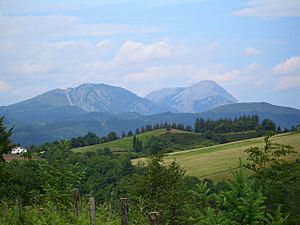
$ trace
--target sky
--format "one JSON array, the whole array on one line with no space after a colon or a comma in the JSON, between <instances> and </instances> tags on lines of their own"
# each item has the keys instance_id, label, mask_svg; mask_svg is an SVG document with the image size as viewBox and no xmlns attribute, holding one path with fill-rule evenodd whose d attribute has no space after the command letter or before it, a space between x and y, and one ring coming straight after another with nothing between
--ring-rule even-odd
<instances>
[{"instance_id":1,"label":"sky","mask_svg":"<svg viewBox=\"0 0 300 225\"><path fill-rule=\"evenodd\" d=\"M142 97L152 91L167 87L185 87L203 80L214 80L223 87L241 102L265 101L273 104L292 107L300 109L300 0L229 0L225 1L215 0L154 0L150 1L126 0L93 0L89 1L73 0L0 0L0 105L7 105L21 101L53 89L75 87L84 83L104 83L125 88Z\"/></svg>"}]
</instances>

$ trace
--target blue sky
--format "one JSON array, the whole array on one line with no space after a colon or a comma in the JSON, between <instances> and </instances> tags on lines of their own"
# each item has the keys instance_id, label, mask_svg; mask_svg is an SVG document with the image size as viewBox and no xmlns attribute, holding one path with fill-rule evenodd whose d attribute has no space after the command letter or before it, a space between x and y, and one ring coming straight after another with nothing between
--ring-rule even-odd
<instances>
[{"instance_id":1,"label":"blue sky","mask_svg":"<svg viewBox=\"0 0 300 225\"><path fill-rule=\"evenodd\" d=\"M105 83L123 87L141 96L164 87L187 86L206 79L214 80L229 91L240 101L265 101L275 104L300 108L300 0L250 0L236 1L198 0L136 1L132 0L78 1L36 1L0 0L0 105L6 105L23 100L52 89L73 87L83 83Z\"/></svg>"}]
</instances>

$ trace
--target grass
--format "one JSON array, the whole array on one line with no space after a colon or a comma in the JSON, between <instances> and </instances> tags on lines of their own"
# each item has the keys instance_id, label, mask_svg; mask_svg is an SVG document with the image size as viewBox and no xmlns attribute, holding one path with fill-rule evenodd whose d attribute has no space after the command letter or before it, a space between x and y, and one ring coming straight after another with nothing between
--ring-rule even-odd
<instances>
[{"instance_id":1,"label":"grass","mask_svg":"<svg viewBox=\"0 0 300 225\"><path fill-rule=\"evenodd\" d=\"M89 146L78 148L73 149L74 152L85 152L94 151L105 148L106 147L110 148L112 151L117 152L122 152L131 151L133 150L132 145L132 143L133 137L124 137L126 138L119 139L114 141L96 145ZM137 135L137 136L143 143L153 136L157 136L168 132L176 133L181 132L183 133L187 131L182 131L174 129L170 129L172 130L168 131L165 129L158 129L151 131L147 132Z\"/></svg>"},{"instance_id":2,"label":"grass","mask_svg":"<svg viewBox=\"0 0 300 225\"><path fill-rule=\"evenodd\" d=\"M252 146L256 146L263 147L264 143L262 136L261 138L256 138L224 144L178 152L171 153L166 157L165 162L169 163L175 160L177 162L185 169L188 175L195 176L199 178L209 178L215 181L219 181L225 178L229 178L231 175L230 167L233 169L238 167L239 163L239 157L245 162L247 156L245 152L246 149ZM297 153L289 155L285 158L288 160L294 160L300 157L300 133L288 133L286 134L282 134L272 137L271 140L280 143L284 144L288 144L294 147ZM146 159L136 159L132 161L136 165L139 161L143 161Z\"/></svg>"},{"instance_id":3,"label":"grass","mask_svg":"<svg viewBox=\"0 0 300 225\"><path fill-rule=\"evenodd\" d=\"M176 129L167 130L165 129L159 129L147 132L145 132L136 136L143 142L144 146L148 144L151 137L156 137L155 140L151 140L162 148L162 150L169 152L173 152L181 150L185 150L195 148L201 148L207 146L215 145L218 142L215 140L208 139L203 135L193 132L184 131ZM115 153L120 153L133 152L132 141L134 137L126 137L114 141L100 144L82 147L78 148L74 148L73 151L79 153L96 151L100 149L109 148ZM256 131L247 131L243 132L225 133L229 140L235 140L239 135L239 138L248 138L252 137L256 135Z\"/></svg>"}]
</instances>

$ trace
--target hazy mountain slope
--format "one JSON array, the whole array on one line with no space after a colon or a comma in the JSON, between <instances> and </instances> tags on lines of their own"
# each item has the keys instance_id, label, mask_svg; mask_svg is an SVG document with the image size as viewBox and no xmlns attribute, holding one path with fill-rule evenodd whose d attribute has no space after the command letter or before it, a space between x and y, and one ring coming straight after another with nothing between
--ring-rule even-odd
<instances>
[{"instance_id":1,"label":"hazy mountain slope","mask_svg":"<svg viewBox=\"0 0 300 225\"><path fill-rule=\"evenodd\" d=\"M70 102L70 104L81 108L86 111L91 112L105 112L112 113L133 112L137 112L143 114L152 114L156 113L163 112L163 108L159 106L154 104L150 101L146 99L142 98L123 88L108 85L104 84L85 84L75 88L70 88L66 90L66 93Z\"/></svg>"},{"instance_id":2,"label":"hazy mountain slope","mask_svg":"<svg viewBox=\"0 0 300 225\"><path fill-rule=\"evenodd\" d=\"M156 91L154 91L148 94L145 98L148 99L157 104L162 105L168 108L170 110L175 103L175 102L173 98L179 93L185 89L183 88L166 88Z\"/></svg>"},{"instance_id":3,"label":"hazy mountain slope","mask_svg":"<svg viewBox=\"0 0 300 225\"><path fill-rule=\"evenodd\" d=\"M122 88L103 84L84 84L74 88L70 88L65 90L61 89L56 89L22 102L7 106L0 107L0 114L10 115L17 120L19 118L28 118L32 113L32 117L39 116L34 112L40 112L46 115L44 111L55 110L60 107L76 107L88 112L101 112L114 113L135 112L147 115L148 114L160 113L164 111L163 107L157 105L146 99L140 97L133 93ZM30 115L23 115L27 113Z\"/></svg>"},{"instance_id":4,"label":"hazy mountain slope","mask_svg":"<svg viewBox=\"0 0 300 225\"><path fill-rule=\"evenodd\" d=\"M237 102L237 100L223 88L213 81L206 80L185 88L168 88L149 93L146 98L152 101L157 104L167 107L170 111L175 112L188 112L192 113L205 111L218 106Z\"/></svg>"}]
</instances>

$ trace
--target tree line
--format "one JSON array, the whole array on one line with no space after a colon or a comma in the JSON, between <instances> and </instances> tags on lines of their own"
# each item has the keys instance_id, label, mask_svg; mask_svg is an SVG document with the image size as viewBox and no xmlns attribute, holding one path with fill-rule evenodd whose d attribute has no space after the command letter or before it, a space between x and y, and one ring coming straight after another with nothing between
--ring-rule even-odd
<instances>
[{"instance_id":1,"label":"tree line","mask_svg":"<svg viewBox=\"0 0 300 225\"><path fill-rule=\"evenodd\" d=\"M264 119L260 124L259 117L255 115L254 116L244 115L233 119L229 118L223 118L216 120L197 118L193 126L189 124L185 125L182 123L158 123L154 125L149 124L140 128L136 128L134 133L131 129L127 132L123 131L120 137L113 131L109 132L106 136L98 137L95 133L89 132L85 135L70 139L70 144L72 148L74 148L98 144L112 141L120 138L131 137L136 136L142 133L154 130L161 129L176 129L184 131L200 133L207 133L207 136L210 136L214 133L220 134L225 133L247 131L252 130L256 130L260 136L264 134L263 130L264 131L271 131L282 132L281 128L276 126L276 125L273 121L269 119ZM138 150L141 149L141 143L134 144L133 142L133 148ZM284 129L285 132L289 131L288 129Z\"/></svg>"}]
</instances>

